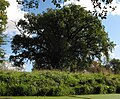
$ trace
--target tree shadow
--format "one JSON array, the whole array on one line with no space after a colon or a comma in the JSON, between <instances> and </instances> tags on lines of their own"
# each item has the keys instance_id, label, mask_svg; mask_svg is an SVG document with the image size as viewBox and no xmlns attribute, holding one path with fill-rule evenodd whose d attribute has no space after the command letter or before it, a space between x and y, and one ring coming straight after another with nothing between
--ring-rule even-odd
<instances>
[{"instance_id":1,"label":"tree shadow","mask_svg":"<svg viewBox=\"0 0 120 99\"><path fill-rule=\"evenodd\" d=\"M86 97L82 97L78 96L80 97L74 95L72 95L68 97L71 97L83 99L90 99L92 98Z\"/></svg>"},{"instance_id":2,"label":"tree shadow","mask_svg":"<svg viewBox=\"0 0 120 99\"><path fill-rule=\"evenodd\" d=\"M0 98L1 99L13 99L11 98Z\"/></svg>"}]
</instances>

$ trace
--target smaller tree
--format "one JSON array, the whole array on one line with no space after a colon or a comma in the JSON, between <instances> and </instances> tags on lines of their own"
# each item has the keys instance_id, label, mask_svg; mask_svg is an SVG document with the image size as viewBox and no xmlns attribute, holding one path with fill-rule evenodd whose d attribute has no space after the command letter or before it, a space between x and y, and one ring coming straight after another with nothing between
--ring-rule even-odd
<instances>
[{"instance_id":1,"label":"smaller tree","mask_svg":"<svg viewBox=\"0 0 120 99\"><path fill-rule=\"evenodd\" d=\"M6 9L9 5L9 3L4 0L0 0L0 35L3 31L3 29L4 31L7 23L7 21Z\"/></svg>"},{"instance_id":2,"label":"smaller tree","mask_svg":"<svg viewBox=\"0 0 120 99\"><path fill-rule=\"evenodd\" d=\"M109 65L108 65L110 69L111 67L112 71L116 74L119 74L120 72L120 59L115 59L114 57L111 61L110 59Z\"/></svg>"},{"instance_id":3,"label":"smaller tree","mask_svg":"<svg viewBox=\"0 0 120 99\"><path fill-rule=\"evenodd\" d=\"M5 35L4 37L3 32L4 31L6 27L7 21L6 9L9 5L9 3L8 2L4 0L0 0L0 62L4 61L3 60L2 58L4 57L4 51L1 47L1 44L2 46L5 42L4 39Z\"/></svg>"}]
</instances>

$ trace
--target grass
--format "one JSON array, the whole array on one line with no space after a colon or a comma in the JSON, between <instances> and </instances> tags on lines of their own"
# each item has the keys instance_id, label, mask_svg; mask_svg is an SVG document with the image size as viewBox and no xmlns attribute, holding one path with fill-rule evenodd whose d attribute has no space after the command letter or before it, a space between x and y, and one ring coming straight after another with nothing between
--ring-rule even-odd
<instances>
[{"instance_id":1,"label":"grass","mask_svg":"<svg viewBox=\"0 0 120 99\"><path fill-rule=\"evenodd\" d=\"M4 95L4 97L0 97L0 99L9 99L7 98L14 99L120 99L120 94L106 94L102 95L82 95L68 96L61 96L55 97L57 96L52 97L54 96L48 96L50 97L46 96L42 97L40 96L36 97L38 96L16 96L10 97L12 96L7 97L9 96L5 97Z\"/></svg>"}]
</instances>

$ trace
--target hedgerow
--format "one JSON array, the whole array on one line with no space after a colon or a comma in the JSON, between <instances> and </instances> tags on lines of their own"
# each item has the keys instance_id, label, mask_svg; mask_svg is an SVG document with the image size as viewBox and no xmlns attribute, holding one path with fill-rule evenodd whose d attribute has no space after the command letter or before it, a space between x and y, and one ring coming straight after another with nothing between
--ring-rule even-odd
<instances>
[{"instance_id":1,"label":"hedgerow","mask_svg":"<svg viewBox=\"0 0 120 99\"><path fill-rule=\"evenodd\" d=\"M120 75L114 75L112 74L106 75L98 73L94 74L90 73L75 73L56 71L51 71L46 70L42 71L26 72L5 71L0 71L0 96L57 96L68 95L72 95L91 94L101 94L116 93L120 93Z\"/></svg>"}]
</instances>

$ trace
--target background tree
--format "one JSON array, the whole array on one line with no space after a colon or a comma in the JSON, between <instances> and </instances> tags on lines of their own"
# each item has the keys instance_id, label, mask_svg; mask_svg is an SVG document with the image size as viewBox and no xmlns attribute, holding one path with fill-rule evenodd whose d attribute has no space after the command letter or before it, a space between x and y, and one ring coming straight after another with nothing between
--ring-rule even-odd
<instances>
[{"instance_id":1,"label":"background tree","mask_svg":"<svg viewBox=\"0 0 120 99\"><path fill-rule=\"evenodd\" d=\"M56 10L48 9L48 11L43 13L44 14L33 15L35 14L29 14L25 16L26 20L20 20L17 25L19 30L21 34L17 35L14 36L12 42L12 49L14 54L15 52L15 55L10 57L11 61L14 61L16 66L20 65L22 66L25 59L29 59L30 61L34 62L34 68L37 69L45 68L48 69L63 69L68 68L72 71L76 69L78 70L87 66L96 58L101 61L101 57L104 56L108 59L109 59L109 53L107 52L111 51L114 46L113 41L112 43L108 37L108 34L105 32L100 20L89 12L84 9L83 7L75 5L69 5L69 7L64 7L61 9Z\"/></svg>"},{"instance_id":2,"label":"background tree","mask_svg":"<svg viewBox=\"0 0 120 99\"><path fill-rule=\"evenodd\" d=\"M120 72L120 60L118 59L112 58L114 59L110 60L109 65L107 67L111 68L112 70L115 74L119 74Z\"/></svg>"},{"instance_id":3,"label":"background tree","mask_svg":"<svg viewBox=\"0 0 120 99\"><path fill-rule=\"evenodd\" d=\"M107 15L108 9L111 9L112 11L115 10L116 7L114 6L109 5L114 1L112 0L91 0L91 1L93 5L94 10L93 13L95 16L99 16L100 18L105 19ZM29 9L34 8L38 8L39 7L40 1L43 2L47 1L45 0L15 0L19 3L17 4L22 4L24 7L25 8ZM62 5L65 1L66 2L71 0L51 0L51 4L52 2L56 7L60 8L61 7L61 3ZM97 10L100 9L101 11L101 12ZM81 0L77 0L75 1L79 1Z\"/></svg>"},{"instance_id":4,"label":"background tree","mask_svg":"<svg viewBox=\"0 0 120 99\"><path fill-rule=\"evenodd\" d=\"M4 0L0 0L0 46L1 47L2 44L4 44L4 37L5 37L2 33L5 29L6 28L7 20L6 9L9 5L8 2L7 2ZM2 48L0 48L0 56L0 62L2 61L1 57L2 59L4 55L4 52Z\"/></svg>"}]
</instances>

